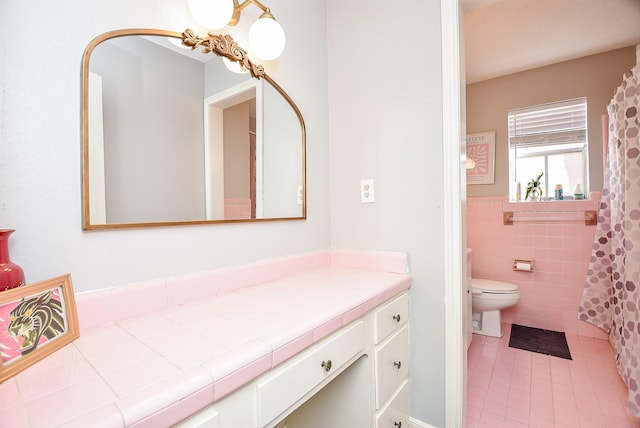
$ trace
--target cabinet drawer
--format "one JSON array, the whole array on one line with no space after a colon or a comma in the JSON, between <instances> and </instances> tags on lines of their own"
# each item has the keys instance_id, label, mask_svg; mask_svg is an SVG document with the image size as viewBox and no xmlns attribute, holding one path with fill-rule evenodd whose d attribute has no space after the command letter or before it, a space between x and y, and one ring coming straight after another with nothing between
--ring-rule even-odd
<instances>
[{"instance_id":1,"label":"cabinet drawer","mask_svg":"<svg viewBox=\"0 0 640 428\"><path fill-rule=\"evenodd\" d=\"M299 400L321 382L339 371L346 362L361 352L364 346L364 328L362 320L361 320L328 338L291 360L285 363L279 368L274 370L273 375L268 375L257 383L258 426L263 426L271 421ZM328 371L321 364L331 361L331 367Z\"/></svg>"},{"instance_id":2,"label":"cabinet drawer","mask_svg":"<svg viewBox=\"0 0 640 428\"><path fill-rule=\"evenodd\" d=\"M255 410L256 404L255 391L255 387L248 385L221 399L213 403L175 426L177 428L233 428L237 427L248 428L256 428L256 414Z\"/></svg>"},{"instance_id":3,"label":"cabinet drawer","mask_svg":"<svg viewBox=\"0 0 640 428\"><path fill-rule=\"evenodd\" d=\"M405 324L408 319L408 294L404 292L404 294L395 299L382 307L375 312L375 344L378 344L401 325Z\"/></svg>"},{"instance_id":4,"label":"cabinet drawer","mask_svg":"<svg viewBox=\"0 0 640 428\"><path fill-rule=\"evenodd\" d=\"M387 341L380 346L375 352L376 404L376 409L380 408L398 386L408 375L408 327L406 324L402 329L397 332Z\"/></svg>"},{"instance_id":5,"label":"cabinet drawer","mask_svg":"<svg viewBox=\"0 0 640 428\"><path fill-rule=\"evenodd\" d=\"M409 428L409 407L408 386L408 382L406 379L397 390L390 401L387 406L376 415L376 428Z\"/></svg>"},{"instance_id":6,"label":"cabinet drawer","mask_svg":"<svg viewBox=\"0 0 640 428\"><path fill-rule=\"evenodd\" d=\"M217 411L212 408L208 408L195 415L177 425L178 428L219 428L219 416Z\"/></svg>"}]
</instances>

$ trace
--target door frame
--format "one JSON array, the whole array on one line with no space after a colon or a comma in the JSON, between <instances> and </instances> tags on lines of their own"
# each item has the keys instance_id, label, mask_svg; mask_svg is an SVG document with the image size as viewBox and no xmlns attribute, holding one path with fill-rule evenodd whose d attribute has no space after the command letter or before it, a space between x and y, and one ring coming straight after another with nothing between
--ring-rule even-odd
<instances>
[{"instance_id":1,"label":"door frame","mask_svg":"<svg viewBox=\"0 0 640 428\"><path fill-rule=\"evenodd\" d=\"M466 287L462 286L466 278L466 243L465 228L466 182L463 153L465 129L465 97L462 48L463 43L460 6L458 1L441 0L442 85L444 194L450 196L444 199L444 245L445 311L445 427L460 427L466 424L466 377L467 353L463 320L466 301Z\"/></svg>"},{"instance_id":2,"label":"door frame","mask_svg":"<svg viewBox=\"0 0 640 428\"><path fill-rule=\"evenodd\" d=\"M205 164L205 187L206 219L211 220L220 220L225 218L224 211L224 169L223 114L224 109L255 98L256 109L255 152L255 200L251 201L255 209L256 218L263 218L263 122L264 118L263 83L261 79L250 79L204 99L204 142Z\"/></svg>"}]
</instances>

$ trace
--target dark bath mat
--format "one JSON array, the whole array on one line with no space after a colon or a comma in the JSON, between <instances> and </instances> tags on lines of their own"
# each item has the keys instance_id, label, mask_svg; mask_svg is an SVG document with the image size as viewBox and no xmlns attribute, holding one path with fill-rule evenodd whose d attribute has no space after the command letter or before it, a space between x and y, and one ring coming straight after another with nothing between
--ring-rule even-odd
<instances>
[{"instance_id":1,"label":"dark bath mat","mask_svg":"<svg viewBox=\"0 0 640 428\"><path fill-rule=\"evenodd\" d=\"M566 337L564 332L560 332L512 324L509 346L515 348L562 358L572 360Z\"/></svg>"}]
</instances>

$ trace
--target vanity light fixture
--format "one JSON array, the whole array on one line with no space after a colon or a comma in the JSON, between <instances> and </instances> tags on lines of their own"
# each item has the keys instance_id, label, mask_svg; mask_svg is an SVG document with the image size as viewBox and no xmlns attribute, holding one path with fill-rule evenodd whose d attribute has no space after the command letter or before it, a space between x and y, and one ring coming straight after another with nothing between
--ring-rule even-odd
<instances>
[{"instance_id":1,"label":"vanity light fixture","mask_svg":"<svg viewBox=\"0 0 640 428\"><path fill-rule=\"evenodd\" d=\"M259 17L250 27L248 40L251 51L259 58L263 60L273 60L280 56L285 46L285 34L280 24L276 21L269 8L256 0L245 0L241 3L237 0L187 0L189 9L195 20L204 27L210 30L220 29L227 25L234 26L239 22L241 11L252 3L264 12Z\"/></svg>"}]
</instances>

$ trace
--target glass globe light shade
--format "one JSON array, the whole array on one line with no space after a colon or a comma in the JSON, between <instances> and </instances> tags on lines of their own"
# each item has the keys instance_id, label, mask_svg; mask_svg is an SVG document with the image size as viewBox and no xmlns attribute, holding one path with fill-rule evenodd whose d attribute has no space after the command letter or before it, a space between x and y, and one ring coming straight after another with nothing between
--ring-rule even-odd
<instances>
[{"instance_id":1,"label":"glass globe light shade","mask_svg":"<svg viewBox=\"0 0 640 428\"><path fill-rule=\"evenodd\" d=\"M168 37L169 42L175 46L184 49L191 49L190 47L183 44L182 43L182 39L180 39L173 37Z\"/></svg>"},{"instance_id":2,"label":"glass globe light shade","mask_svg":"<svg viewBox=\"0 0 640 428\"><path fill-rule=\"evenodd\" d=\"M194 19L201 25L207 29L219 29L225 27L228 23L233 15L234 7L232 0L187 0L189 10Z\"/></svg>"},{"instance_id":3,"label":"glass globe light shade","mask_svg":"<svg viewBox=\"0 0 640 428\"><path fill-rule=\"evenodd\" d=\"M471 169L475 168L476 164L475 160L474 160L471 158L467 157L465 163L466 170L467 169Z\"/></svg>"},{"instance_id":4,"label":"glass globe light shade","mask_svg":"<svg viewBox=\"0 0 640 428\"><path fill-rule=\"evenodd\" d=\"M259 58L265 60L273 60L280 56L284 49L285 45L285 35L284 31L280 25L275 19L264 17L255 21L252 25L249 31L249 42L252 52Z\"/></svg>"},{"instance_id":5,"label":"glass globe light shade","mask_svg":"<svg viewBox=\"0 0 640 428\"><path fill-rule=\"evenodd\" d=\"M248 72L248 70L242 67L238 61L233 61L225 57L222 58L224 64L229 71L239 74L243 74Z\"/></svg>"}]
</instances>

